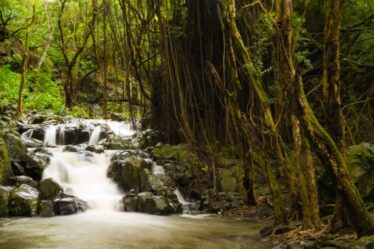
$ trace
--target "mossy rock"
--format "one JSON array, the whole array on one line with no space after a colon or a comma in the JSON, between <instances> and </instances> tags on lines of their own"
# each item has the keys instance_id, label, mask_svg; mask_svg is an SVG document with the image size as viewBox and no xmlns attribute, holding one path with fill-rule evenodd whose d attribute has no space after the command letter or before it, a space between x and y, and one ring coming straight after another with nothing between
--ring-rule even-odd
<instances>
[{"instance_id":1,"label":"mossy rock","mask_svg":"<svg viewBox=\"0 0 374 249\"><path fill-rule=\"evenodd\" d=\"M7 147L4 143L4 142L1 137L0 140L0 184L3 185L7 183L10 177L11 177L14 175L11 167L11 160L8 151Z\"/></svg>"},{"instance_id":2,"label":"mossy rock","mask_svg":"<svg viewBox=\"0 0 374 249\"><path fill-rule=\"evenodd\" d=\"M8 205L9 201L9 197L11 192L14 188L12 187L0 186L0 217L7 217L9 213Z\"/></svg>"},{"instance_id":3,"label":"mossy rock","mask_svg":"<svg viewBox=\"0 0 374 249\"><path fill-rule=\"evenodd\" d=\"M163 160L189 160L195 157L196 157L192 152L190 148L187 144L181 144L175 145L173 146L169 144L164 144L166 145L161 145L156 147L152 150L152 154L156 159Z\"/></svg>"},{"instance_id":4,"label":"mossy rock","mask_svg":"<svg viewBox=\"0 0 374 249\"><path fill-rule=\"evenodd\" d=\"M42 200L39 205L39 215L42 217L53 217L55 215L54 210L54 205L53 201L49 200Z\"/></svg>"},{"instance_id":5,"label":"mossy rock","mask_svg":"<svg viewBox=\"0 0 374 249\"><path fill-rule=\"evenodd\" d=\"M51 200L55 198L60 194L63 192L62 187L55 181L51 178L47 178L40 182L40 188L39 186L40 194L40 198L44 200Z\"/></svg>"},{"instance_id":6,"label":"mossy rock","mask_svg":"<svg viewBox=\"0 0 374 249\"><path fill-rule=\"evenodd\" d=\"M126 160L121 172L124 183L124 186L125 190L130 190L141 186L141 174L142 170L146 168L148 165L145 161L144 159L134 156L132 156Z\"/></svg>"},{"instance_id":7,"label":"mossy rock","mask_svg":"<svg viewBox=\"0 0 374 249\"><path fill-rule=\"evenodd\" d=\"M12 216L32 216L36 215L37 211L38 203L38 198L39 192L34 188L25 184L22 184L21 186L17 188L12 191L9 197L9 214Z\"/></svg>"}]
</instances>

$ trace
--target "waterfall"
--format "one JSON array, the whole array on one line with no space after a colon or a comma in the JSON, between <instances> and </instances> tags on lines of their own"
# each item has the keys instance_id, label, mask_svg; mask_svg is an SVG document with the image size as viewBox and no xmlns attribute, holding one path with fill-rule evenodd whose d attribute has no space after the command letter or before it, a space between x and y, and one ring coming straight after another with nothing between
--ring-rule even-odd
<instances>
[{"instance_id":1,"label":"waterfall","mask_svg":"<svg viewBox=\"0 0 374 249\"><path fill-rule=\"evenodd\" d=\"M21 139L23 140L27 140L27 139L32 137L34 131L35 130L32 129L28 130L21 135Z\"/></svg>"},{"instance_id":2,"label":"waterfall","mask_svg":"<svg viewBox=\"0 0 374 249\"><path fill-rule=\"evenodd\" d=\"M177 196L179 203L183 205L188 205L192 203L186 201L183 196L179 189L177 189L172 192Z\"/></svg>"},{"instance_id":3,"label":"waterfall","mask_svg":"<svg viewBox=\"0 0 374 249\"><path fill-rule=\"evenodd\" d=\"M89 145L97 145L99 141L101 132L101 126L99 125L97 126L96 126L90 136L89 143Z\"/></svg>"},{"instance_id":4,"label":"waterfall","mask_svg":"<svg viewBox=\"0 0 374 249\"><path fill-rule=\"evenodd\" d=\"M157 165L157 163L155 162L153 162L152 169L152 173L155 175L163 175L165 174L165 170L163 166Z\"/></svg>"},{"instance_id":5,"label":"waterfall","mask_svg":"<svg viewBox=\"0 0 374 249\"><path fill-rule=\"evenodd\" d=\"M52 125L48 126L45 132L44 143L44 145L55 146L56 146L56 138L57 126L55 125Z\"/></svg>"},{"instance_id":6,"label":"waterfall","mask_svg":"<svg viewBox=\"0 0 374 249\"><path fill-rule=\"evenodd\" d=\"M65 127L64 125L60 125L59 127L58 138L58 144L63 145L65 144Z\"/></svg>"},{"instance_id":7,"label":"waterfall","mask_svg":"<svg viewBox=\"0 0 374 249\"><path fill-rule=\"evenodd\" d=\"M85 200L91 209L110 210L114 210L119 209L119 205L122 195L114 182L107 178L106 174L110 162L109 153L96 154L96 153L83 154L70 152L62 152L61 148L49 150L53 153L53 156L50 163L43 173L43 179L51 177L63 187L65 193L73 195Z\"/></svg>"}]
</instances>

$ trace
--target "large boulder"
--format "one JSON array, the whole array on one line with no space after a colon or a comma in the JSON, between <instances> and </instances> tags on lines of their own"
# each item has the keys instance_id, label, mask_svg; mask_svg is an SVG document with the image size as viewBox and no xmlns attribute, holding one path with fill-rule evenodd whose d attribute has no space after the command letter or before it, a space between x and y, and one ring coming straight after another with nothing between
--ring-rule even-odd
<instances>
[{"instance_id":1,"label":"large boulder","mask_svg":"<svg viewBox=\"0 0 374 249\"><path fill-rule=\"evenodd\" d=\"M65 195L64 197L58 198L54 200L54 213L58 215L67 215L74 214L76 213L85 211L88 207L87 203L84 201L76 197L72 196Z\"/></svg>"},{"instance_id":2,"label":"large boulder","mask_svg":"<svg viewBox=\"0 0 374 249\"><path fill-rule=\"evenodd\" d=\"M127 193L123 198L124 210L128 212L134 212L138 210L137 206L138 204L138 195L134 193Z\"/></svg>"},{"instance_id":3,"label":"large boulder","mask_svg":"<svg viewBox=\"0 0 374 249\"><path fill-rule=\"evenodd\" d=\"M162 195L167 196L172 195L174 189L176 188L174 183L171 179L171 178L166 175L158 174L159 175L154 175L151 170L147 169L144 169L141 173L141 189L142 191L155 193L157 195Z\"/></svg>"},{"instance_id":4,"label":"large boulder","mask_svg":"<svg viewBox=\"0 0 374 249\"><path fill-rule=\"evenodd\" d=\"M142 187L141 176L144 169L152 167L147 161L142 158L138 157L134 155L132 155L125 159L119 158L114 158L111 163L108 170L108 177L112 179L124 189L122 190L128 191L134 189L141 192Z\"/></svg>"},{"instance_id":5,"label":"large boulder","mask_svg":"<svg viewBox=\"0 0 374 249\"><path fill-rule=\"evenodd\" d=\"M37 211L38 203L38 198L39 192L34 188L25 184L24 184L19 187L13 190L10 195L9 197L9 201L8 205L9 209L9 214L12 216L32 216L36 215Z\"/></svg>"},{"instance_id":6,"label":"large boulder","mask_svg":"<svg viewBox=\"0 0 374 249\"><path fill-rule=\"evenodd\" d=\"M164 215L178 213L182 212L182 207L178 200L176 196L170 196L170 198L162 195L156 195L151 192L142 192L138 194L132 193L126 194L123 198L124 210L130 212L139 212L158 215Z\"/></svg>"},{"instance_id":7,"label":"large boulder","mask_svg":"<svg viewBox=\"0 0 374 249\"><path fill-rule=\"evenodd\" d=\"M131 139L129 138L123 138L111 133L104 139L99 142L99 146L100 145L107 149L114 150L125 150L130 148L131 146Z\"/></svg>"},{"instance_id":8,"label":"large boulder","mask_svg":"<svg viewBox=\"0 0 374 249\"><path fill-rule=\"evenodd\" d=\"M40 198L44 200L52 200L54 199L62 193L63 191L62 187L55 181L51 178L47 178L40 182L39 190L40 192Z\"/></svg>"},{"instance_id":9,"label":"large boulder","mask_svg":"<svg viewBox=\"0 0 374 249\"><path fill-rule=\"evenodd\" d=\"M36 160L30 155L29 155L26 147L23 143L20 137L12 133L8 133L4 135L3 139L11 160L12 170L17 175L26 175L31 177L35 180L39 181L41 179L42 173L46 165L41 164L40 162Z\"/></svg>"},{"instance_id":10,"label":"large boulder","mask_svg":"<svg viewBox=\"0 0 374 249\"><path fill-rule=\"evenodd\" d=\"M8 206L9 201L9 197L11 192L14 188L12 187L0 186L0 217L7 217L9 213Z\"/></svg>"},{"instance_id":11,"label":"large boulder","mask_svg":"<svg viewBox=\"0 0 374 249\"><path fill-rule=\"evenodd\" d=\"M150 214L164 215L174 213L175 211L169 204L168 200L163 196L156 196L149 192L143 192L138 195L137 211Z\"/></svg>"},{"instance_id":12,"label":"large boulder","mask_svg":"<svg viewBox=\"0 0 374 249\"><path fill-rule=\"evenodd\" d=\"M153 147L160 143L162 139L161 133L157 131L151 129L147 129L147 130L142 131L134 135L132 141L131 140L131 145L134 149L135 148L145 149L149 147Z\"/></svg>"},{"instance_id":13,"label":"large boulder","mask_svg":"<svg viewBox=\"0 0 374 249\"><path fill-rule=\"evenodd\" d=\"M64 130L64 143L67 144L75 144L75 145L79 144L86 143L89 141L90 135L90 128L82 124L78 125L80 126L66 126Z\"/></svg>"}]
</instances>

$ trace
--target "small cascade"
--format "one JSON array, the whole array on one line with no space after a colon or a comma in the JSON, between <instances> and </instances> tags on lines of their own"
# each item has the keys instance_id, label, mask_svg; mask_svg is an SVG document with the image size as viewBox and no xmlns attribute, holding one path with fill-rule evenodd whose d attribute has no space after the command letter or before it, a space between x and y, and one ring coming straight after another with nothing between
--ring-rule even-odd
<instances>
[{"instance_id":1,"label":"small cascade","mask_svg":"<svg viewBox=\"0 0 374 249\"><path fill-rule=\"evenodd\" d=\"M101 132L101 126L99 125L94 128L92 133L91 133L89 141L89 145L97 145L99 141Z\"/></svg>"},{"instance_id":2,"label":"small cascade","mask_svg":"<svg viewBox=\"0 0 374 249\"><path fill-rule=\"evenodd\" d=\"M48 126L45 132L44 143L45 146L49 145L50 146L56 146L56 140L57 126L55 125L51 125L49 126Z\"/></svg>"},{"instance_id":3,"label":"small cascade","mask_svg":"<svg viewBox=\"0 0 374 249\"><path fill-rule=\"evenodd\" d=\"M184 215L185 214L192 214L194 215L202 213L199 211L200 203L201 202L189 202L185 200L182 194L179 189L175 189L173 192L177 197L180 204L182 205Z\"/></svg>"},{"instance_id":4,"label":"small cascade","mask_svg":"<svg viewBox=\"0 0 374 249\"><path fill-rule=\"evenodd\" d=\"M190 202L187 202L184 198L182 194L179 189L175 189L173 192L177 197L179 202L181 203L179 204L186 205L190 204Z\"/></svg>"},{"instance_id":5,"label":"small cascade","mask_svg":"<svg viewBox=\"0 0 374 249\"><path fill-rule=\"evenodd\" d=\"M32 137L34 131L35 130L32 129L28 130L21 135L21 139L24 141Z\"/></svg>"},{"instance_id":6,"label":"small cascade","mask_svg":"<svg viewBox=\"0 0 374 249\"><path fill-rule=\"evenodd\" d=\"M56 149L52 149L53 156L49 165L44 171L43 175L43 179L51 177L63 187L65 193L76 196L88 202L89 208L103 210L118 210L120 206L120 202L122 195L114 182L107 178L106 174L110 161L110 156L104 153L100 154L93 153L87 154L83 154L71 152L62 152L60 147Z\"/></svg>"},{"instance_id":7,"label":"small cascade","mask_svg":"<svg viewBox=\"0 0 374 249\"><path fill-rule=\"evenodd\" d=\"M65 125L60 125L59 128L58 135L58 139L57 143L60 145L64 145L65 143Z\"/></svg>"},{"instance_id":8,"label":"small cascade","mask_svg":"<svg viewBox=\"0 0 374 249\"><path fill-rule=\"evenodd\" d=\"M154 175L165 175L165 170L163 166L159 165L158 166L156 162L153 162L152 169L153 176Z\"/></svg>"}]
</instances>

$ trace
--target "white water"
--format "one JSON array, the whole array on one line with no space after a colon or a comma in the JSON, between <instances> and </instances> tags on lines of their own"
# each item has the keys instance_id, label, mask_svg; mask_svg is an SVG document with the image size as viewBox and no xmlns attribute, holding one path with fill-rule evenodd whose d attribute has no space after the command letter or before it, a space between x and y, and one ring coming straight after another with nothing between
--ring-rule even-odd
<instances>
[{"instance_id":1,"label":"white water","mask_svg":"<svg viewBox=\"0 0 374 249\"><path fill-rule=\"evenodd\" d=\"M63 187L65 193L76 196L87 202L90 208L104 210L118 210L120 206L119 204L122 196L115 183L108 179L106 175L110 160L109 156L105 153L101 154L94 153L87 155L71 152L62 152L60 148L51 150L53 152L53 156L49 165L44 171L43 175L43 179L51 177Z\"/></svg>"},{"instance_id":2,"label":"white water","mask_svg":"<svg viewBox=\"0 0 374 249\"><path fill-rule=\"evenodd\" d=\"M155 175L165 175L165 170L163 166L157 165L157 163L155 162L153 162L152 169L152 173Z\"/></svg>"},{"instance_id":3,"label":"white water","mask_svg":"<svg viewBox=\"0 0 374 249\"><path fill-rule=\"evenodd\" d=\"M22 134L21 137L22 140L27 140L27 139L32 137L34 131L35 130L31 129L27 131Z\"/></svg>"},{"instance_id":4,"label":"white water","mask_svg":"<svg viewBox=\"0 0 374 249\"><path fill-rule=\"evenodd\" d=\"M188 205L192 203L186 201L183 196L179 189L177 189L172 192L177 196L179 203L183 205Z\"/></svg>"},{"instance_id":5,"label":"white water","mask_svg":"<svg viewBox=\"0 0 374 249\"><path fill-rule=\"evenodd\" d=\"M45 132L44 143L44 145L55 146L56 144L56 138L57 126L55 125L52 125L48 126Z\"/></svg>"},{"instance_id":6,"label":"white water","mask_svg":"<svg viewBox=\"0 0 374 249\"><path fill-rule=\"evenodd\" d=\"M101 132L101 126L99 125L97 126L96 126L90 136L89 143L89 145L96 145L98 144Z\"/></svg>"},{"instance_id":7,"label":"white water","mask_svg":"<svg viewBox=\"0 0 374 249\"><path fill-rule=\"evenodd\" d=\"M114 121L110 120L104 120L86 119L80 120L78 119L74 120L74 119L70 121L72 122L76 122L85 124L89 126L98 125L107 125L114 134L121 137L127 137L133 135L134 133L130 123Z\"/></svg>"},{"instance_id":8,"label":"white water","mask_svg":"<svg viewBox=\"0 0 374 249\"><path fill-rule=\"evenodd\" d=\"M64 125L60 125L59 127L58 140L58 144L64 145L65 143L65 127Z\"/></svg>"}]
</instances>

